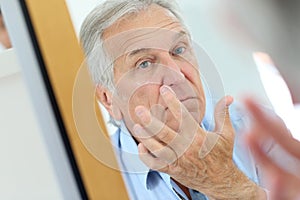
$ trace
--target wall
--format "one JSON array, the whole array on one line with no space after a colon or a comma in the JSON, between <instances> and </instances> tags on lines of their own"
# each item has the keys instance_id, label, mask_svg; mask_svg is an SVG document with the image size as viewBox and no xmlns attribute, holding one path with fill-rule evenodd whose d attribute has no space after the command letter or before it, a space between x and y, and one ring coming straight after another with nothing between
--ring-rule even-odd
<instances>
[{"instance_id":1,"label":"wall","mask_svg":"<svg viewBox=\"0 0 300 200\"><path fill-rule=\"evenodd\" d=\"M49 160L43 139L40 133L39 129L28 94L27 88L25 87L23 77L13 50L12 49L0 53L0 139L0 156L1 160L0 171L0 199L12 200L19 199L42 199L57 200L62 199L56 180L52 166Z\"/></svg>"}]
</instances>

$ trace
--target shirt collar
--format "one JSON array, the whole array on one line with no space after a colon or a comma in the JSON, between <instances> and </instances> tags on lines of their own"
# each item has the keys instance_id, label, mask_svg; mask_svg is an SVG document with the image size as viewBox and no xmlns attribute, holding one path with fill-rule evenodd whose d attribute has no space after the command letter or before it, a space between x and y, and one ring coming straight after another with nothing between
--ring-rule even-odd
<instances>
[{"instance_id":1,"label":"shirt collar","mask_svg":"<svg viewBox=\"0 0 300 200\"><path fill-rule=\"evenodd\" d=\"M119 142L120 154L122 162L124 169L127 173L136 173L136 174L140 180L143 185L145 189L150 189L156 186L155 185L155 184L151 178L151 172L154 172L141 161L138 154L138 150L137 145L135 141L129 132L124 122L121 122L119 134ZM172 189L171 180L169 175L164 173L158 172L157 172L162 180L167 184L170 189Z\"/></svg>"},{"instance_id":2,"label":"shirt collar","mask_svg":"<svg viewBox=\"0 0 300 200\"><path fill-rule=\"evenodd\" d=\"M147 185L147 180L150 170L150 168L145 165L140 159L139 157L137 145L135 141L129 132L124 122L122 120L120 127L120 132L119 130L120 136L119 135L120 154L121 158L124 169L127 173L136 173L136 174L145 188L149 188Z\"/></svg>"}]
</instances>

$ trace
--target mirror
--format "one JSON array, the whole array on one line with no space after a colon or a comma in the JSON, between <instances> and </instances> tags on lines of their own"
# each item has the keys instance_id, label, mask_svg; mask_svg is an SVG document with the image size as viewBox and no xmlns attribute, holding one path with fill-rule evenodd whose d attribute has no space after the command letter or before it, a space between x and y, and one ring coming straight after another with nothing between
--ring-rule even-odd
<instances>
[{"instance_id":1,"label":"mirror","mask_svg":"<svg viewBox=\"0 0 300 200\"><path fill-rule=\"evenodd\" d=\"M258 196L265 196L265 192L255 184L265 187L264 172L252 158L251 152L243 142L244 129L249 125L247 113L239 105L239 95L246 92L256 96L269 112L271 107L286 121L285 115L289 112L281 113L276 100L285 101L284 105L293 107L293 102L287 86L274 66L278 63L285 65L292 69L297 59L294 52L297 47L298 25L290 34L288 30L297 22L298 13L294 11L278 13L279 1L258 2L226 3L217 0L194 2L190 1L180 2L181 12L177 10L174 2L161 0L156 4L140 1L111 1L104 7L97 7L82 25L83 19L100 1L67 1L77 35L75 36L67 10L63 0L54 0L46 4L37 0L17 1L5 0L7 7L19 8L20 12L7 12L8 18L14 19L23 26L8 24L10 30L16 30L13 38L24 69L32 84L31 88L39 88L45 96L34 97L36 109L41 107L40 100L48 94L43 103L51 101L49 112L39 113L41 122L54 128L43 129L46 139L52 139L59 132L63 137L55 140L56 149L69 151L56 166L63 176L59 177L74 193L78 197L77 188L84 199L88 196L93 199L106 198L122 199L127 197L123 182L131 199L138 199L146 197L150 199L204 199L208 197L214 199L245 198L258 199ZM260 145L271 156L290 159L289 156L269 139ZM78 43L79 37L86 55L85 59ZM44 79L38 83L31 80L40 75ZM277 82L275 93L270 92L270 82L272 87ZM289 56L284 56L279 50L278 44ZM270 71L274 82L265 79L266 75L270 78ZM286 123L293 133L292 124ZM114 186L118 189L119 193L114 193ZM31 92L37 94L37 89L32 89ZM68 176L69 184L63 179ZM254 53L260 50L267 53ZM57 120L45 120L52 117ZM250 192L242 188L251 188ZM276 93L280 95L270 98Z\"/></svg>"},{"instance_id":2,"label":"mirror","mask_svg":"<svg viewBox=\"0 0 300 200\"><path fill-rule=\"evenodd\" d=\"M280 18L276 11L276 3L258 3L252 6L252 2L246 1L239 3L226 3L215 0L209 1L195 1L178 2L187 28L179 26L173 30L156 29L158 23L162 23L156 16L167 17L159 12L159 8L153 8L156 12L149 11L148 15L134 15L118 22L118 26L106 27L108 31L104 33L102 41L94 40L95 36L90 33L83 34L83 46L87 54L86 64L90 69L91 75L95 83L95 90L103 113L106 113L105 121L115 143L113 145L123 172L130 196L134 199L143 194L149 195L153 198L159 198L156 192L143 193L139 183L145 178L146 182L145 188L150 187L151 181L149 170L140 160L136 145L140 142L137 136L133 138L138 120L136 106L145 105L155 117L166 124L173 130L181 130L186 128L192 133L194 126L186 127L183 119L179 120L179 125L172 124L164 110L167 102L160 103L159 89L161 85L168 84L179 99L186 95L195 97L205 91L206 104L206 112L200 111L191 117L206 130L214 130L213 110L217 101L226 94L232 95L238 103L241 94L246 92L257 96L266 107L270 108L271 104L266 94L257 69L257 60L253 59L253 52L260 51L268 52L278 60L283 57L274 51L280 34L270 34L275 30L282 30L281 20L269 27L263 26L274 19ZM255 169L255 163L248 162L251 158L247 149L243 147L239 134L237 134L235 144L241 149L233 154L237 166L254 182L261 182L260 178ZM67 1L76 31L78 36L83 21L87 14L101 1L94 1L82 2ZM170 69L161 54L173 52L179 51L178 59L174 65L180 66L177 62L186 62L186 69ZM164 195L176 195L186 198L189 193L184 192L185 188L169 177L159 173L160 179L170 181L172 187L180 187ZM112 168L119 169L119 166L114 166L105 160L91 148L93 140L86 136L84 131L79 131L84 144L95 157ZM94 14L89 22L84 25L84 32L93 31L93 26L99 26L95 21L98 16ZM191 110L189 109L190 103L185 106L190 114L195 107L200 110L205 107L200 95L199 102L192 103ZM180 91L176 85L182 74L194 87L182 86ZM168 40L183 32L192 34L184 34L178 43ZM183 49L171 49L185 43L184 50L190 49L189 55L181 54ZM217 141L213 139L208 142L212 144L206 151L212 150ZM252 9L258 8L257 16L252 15ZM134 173L143 173L139 176L130 175L124 172ZM203 116L208 122L208 126L201 120ZM240 120L240 118L233 115L232 120ZM104 67L102 71L96 70L99 66ZM106 80L113 73L114 79ZM201 81L197 83L193 81L201 77ZM185 152L177 152L179 158ZM254 23L263 18L259 24ZM105 58L105 53L111 58ZM266 144L266 150L271 146ZM160 164L158 169L165 166ZM101 13L101 8L96 11ZM160 129L153 132L159 133ZM172 20L166 17L166 21ZM140 60L136 58L146 57ZM196 117L200 114L200 120ZM170 187L167 183L164 187ZM113 63L114 69L110 68ZM126 58L132 56L131 60ZM102 20L109 20L109 17ZM181 91L187 92L182 94ZM208 154L204 153L204 157Z\"/></svg>"}]
</instances>

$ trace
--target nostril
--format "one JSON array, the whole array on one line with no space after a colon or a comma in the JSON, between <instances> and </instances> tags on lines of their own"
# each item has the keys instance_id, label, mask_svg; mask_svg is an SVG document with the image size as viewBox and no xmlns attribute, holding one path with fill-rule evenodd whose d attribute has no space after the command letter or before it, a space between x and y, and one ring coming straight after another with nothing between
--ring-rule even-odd
<instances>
[{"instance_id":1,"label":"nostril","mask_svg":"<svg viewBox=\"0 0 300 200\"><path fill-rule=\"evenodd\" d=\"M163 78L163 84L166 85L171 86L179 84L184 82L186 79L184 74L180 72L180 73L176 71L172 70L170 70Z\"/></svg>"}]
</instances>

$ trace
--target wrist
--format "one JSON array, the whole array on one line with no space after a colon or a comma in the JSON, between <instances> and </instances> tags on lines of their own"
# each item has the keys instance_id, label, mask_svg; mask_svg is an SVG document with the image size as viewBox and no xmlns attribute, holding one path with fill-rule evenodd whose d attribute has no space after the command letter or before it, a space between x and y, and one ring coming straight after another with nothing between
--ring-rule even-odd
<instances>
[{"instance_id":1,"label":"wrist","mask_svg":"<svg viewBox=\"0 0 300 200\"><path fill-rule=\"evenodd\" d=\"M235 167L230 176L225 178L220 185L212 190L209 191L207 195L210 199L224 199L228 200L232 199L259 200L267 200L267 195L264 189L260 188L257 184L252 181L244 174L239 169Z\"/></svg>"}]
</instances>

